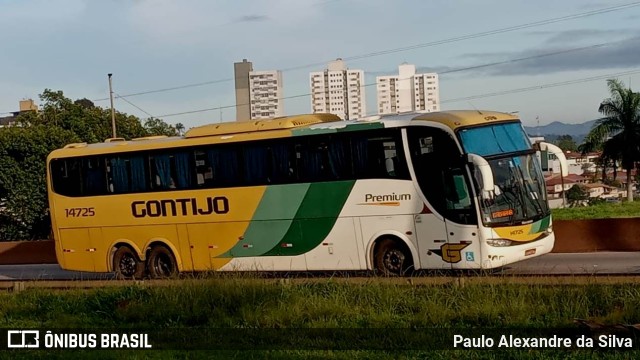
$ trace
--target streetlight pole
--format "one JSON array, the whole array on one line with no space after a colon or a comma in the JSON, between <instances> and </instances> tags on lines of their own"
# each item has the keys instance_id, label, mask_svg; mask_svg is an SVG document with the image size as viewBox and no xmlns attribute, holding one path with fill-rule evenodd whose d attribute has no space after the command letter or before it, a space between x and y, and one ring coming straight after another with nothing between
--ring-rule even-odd
<instances>
[{"instance_id":1,"label":"streetlight pole","mask_svg":"<svg viewBox=\"0 0 640 360\"><path fill-rule=\"evenodd\" d=\"M111 107L112 127L112 137L116 139L116 130L115 113L113 100L112 81L112 75L110 72L108 75L109 85L110 99Z\"/></svg>"}]
</instances>

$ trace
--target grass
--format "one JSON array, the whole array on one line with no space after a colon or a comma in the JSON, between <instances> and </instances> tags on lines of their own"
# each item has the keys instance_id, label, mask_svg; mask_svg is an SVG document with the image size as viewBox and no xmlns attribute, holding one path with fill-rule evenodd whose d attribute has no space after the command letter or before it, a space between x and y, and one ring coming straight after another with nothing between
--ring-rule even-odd
<instances>
[{"instance_id":1,"label":"grass","mask_svg":"<svg viewBox=\"0 0 640 360\"><path fill-rule=\"evenodd\" d=\"M467 350L393 351L371 351L297 350L292 346L263 343L270 351L250 351L253 345L259 344L260 334L268 334L269 329L283 329L289 338L298 341L315 330L338 333L336 341L349 344L349 334L366 333L401 341L411 329L428 338L452 332L478 331L473 328L494 328L495 333L511 328L532 328L534 333L550 328L573 327L572 319L583 318L609 324L640 322L640 287L622 284L602 285L520 285L507 283L455 285L400 285L373 281L361 284L352 284L330 280L312 283L273 283L259 279L226 277L217 279L184 282L169 286L150 287L138 285L120 288L60 291L31 289L20 293L0 293L0 326L4 328L84 329L137 328L168 333L176 342L174 349L205 342L210 345L225 342L244 344L229 351L80 351L76 354L99 358L327 358L335 359L374 358L481 358L496 359L505 357L554 359L573 358L627 358L632 353L624 352L559 351ZM65 357L69 352L47 351L47 358ZM43 352L20 353L28 358L44 358ZM317 344L318 339L307 336L308 344ZM15 354L0 354L2 358Z\"/></svg>"},{"instance_id":2,"label":"grass","mask_svg":"<svg viewBox=\"0 0 640 360\"><path fill-rule=\"evenodd\" d=\"M558 209L552 209L552 215L554 220L575 220L590 219L613 218L625 218L640 217L640 200L630 202L624 201L620 203L604 203L585 207L581 207Z\"/></svg>"},{"instance_id":3,"label":"grass","mask_svg":"<svg viewBox=\"0 0 640 360\"><path fill-rule=\"evenodd\" d=\"M568 325L573 318L590 318L603 322L640 322L640 288L622 284L600 285L520 285L507 283L469 284L461 287L448 284L440 285L407 285L391 284L374 281L358 284L327 280L323 282L275 283L258 279L225 277L219 279L189 280L169 286L132 286L91 290L71 290L63 291L34 289L15 294L7 293L0 294L0 327L35 326L64 328L89 327L120 327L124 325L154 328L188 327L233 328L358 328L414 327L533 326L548 327Z\"/></svg>"}]
</instances>

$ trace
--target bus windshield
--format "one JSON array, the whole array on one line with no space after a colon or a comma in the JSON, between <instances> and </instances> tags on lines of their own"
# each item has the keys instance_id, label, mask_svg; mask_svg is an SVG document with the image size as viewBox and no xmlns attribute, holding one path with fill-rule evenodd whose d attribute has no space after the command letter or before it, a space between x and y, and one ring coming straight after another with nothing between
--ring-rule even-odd
<instances>
[{"instance_id":1,"label":"bus windshield","mask_svg":"<svg viewBox=\"0 0 640 360\"><path fill-rule=\"evenodd\" d=\"M518 121L460 130L459 135L466 153L473 153L485 157L492 169L495 187L495 197L491 200L482 200L481 207L483 222L488 225L515 225L538 220L550 214L546 196L546 188L538 159L533 151L529 140Z\"/></svg>"},{"instance_id":2,"label":"bus windshield","mask_svg":"<svg viewBox=\"0 0 640 360\"><path fill-rule=\"evenodd\" d=\"M541 219L549 214L549 210L546 197L546 189L537 158L534 154L523 154L525 155L512 156L488 160L494 175L495 193L494 199L481 202L483 222L487 224L494 224L511 225L524 223Z\"/></svg>"}]
</instances>

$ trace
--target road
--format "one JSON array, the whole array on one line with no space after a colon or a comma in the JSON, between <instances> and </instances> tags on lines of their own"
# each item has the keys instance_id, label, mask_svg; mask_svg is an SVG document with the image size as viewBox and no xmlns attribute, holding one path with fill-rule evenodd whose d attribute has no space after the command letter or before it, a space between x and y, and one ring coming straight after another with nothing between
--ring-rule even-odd
<instances>
[{"instance_id":1,"label":"road","mask_svg":"<svg viewBox=\"0 0 640 360\"><path fill-rule=\"evenodd\" d=\"M549 254L507 266L502 270L502 274L517 275L576 275L597 274L604 275L608 274L615 275L640 275L640 252L601 252L597 253L563 254ZM58 265L1 265L0 270L0 280L98 280L114 278L111 274L100 274L66 271L60 269Z\"/></svg>"}]
</instances>

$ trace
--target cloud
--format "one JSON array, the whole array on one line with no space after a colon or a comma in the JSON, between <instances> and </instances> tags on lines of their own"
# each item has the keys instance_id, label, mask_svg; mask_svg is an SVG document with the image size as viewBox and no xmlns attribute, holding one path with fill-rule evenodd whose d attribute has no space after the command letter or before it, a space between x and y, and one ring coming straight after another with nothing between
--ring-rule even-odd
<instances>
[{"instance_id":1,"label":"cloud","mask_svg":"<svg viewBox=\"0 0 640 360\"><path fill-rule=\"evenodd\" d=\"M132 26L152 39L165 43L197 43L208 37L204 34L215 34L214 28L229 23L228 14L219 7L217 2L212 2L201 0L190 1L188 6L183 2L171 0L139 0L132 4L128 10L128 19Z\"/></svg>"},{"instance_id":2,"label":"cloud","mask_svg":"<svg viewBox=\"0 0 640 360\"><path fill-rule=\"evenodd\" d=\"M586 30L582 32L573 30L557 34L550 38L542 47L516 52L484 53L468 53L460 57L475 60L470 65L453 68L446 66L436 66L427 68L446 75L448 73L465 76L473 75L480 76L488 75L493 76L534 75L583 70L600 70L630 68L640 66L640 32L635 32L632 37L616 41L602 41L583 46L575 45L580 40L609 34L608 40L614 34L624 33L616 30L608 31ZM624 32L628 36L630 31Z\"/></svg>"},{"instance_id":3,"label":"cloud","mask_svg":"<svg viewBox=\"0 0 640 360\"><path fill-rule=\"evenodd\" d=\"M577 29L560 32L561 33L553 32L539 32L542 34L546 34L551 35L546 41L547 44L556 45L574 44L578 42L589 41L608 40L622 36L627 36L636 30L620 29L607 30L591 29Z\"/></svg>"},{"instance_id":4,"label":"cloud","mask_svg":"<svg viewBox=\"0 0 640 360\"><path fill-rule=\"evenodd\" d=\"M598 47L577 51L568 51L572 48L552 48L531 50L509 56L509 58L530 58L526 60L512 62L478 70L489 75L515 75L549 73L568 71L614 69L627 68L640 66L640 37L634 37L605 46ZM544 54L565 51L551 56L540 56Z\"/></svg>"},{"instance_id":5,"label":"cloud","mask_svg":"<svg viewBox=\"0 0 640 360\"><path fill-rule=\"evenodd\" d=\"M245 15L243 16L242 16L235 21L240 22L258 22L265 21L269 19L269 17L265 15Z\"/></svg>"},{"instance_id":6,"label":"cloud","mask_svg":"<svg viewBox=\"0 0 640 360\"><path fill-rule=\"evenodd\" d=\"M84 0L69 0L54 2L47 0L36 0L32 1L14 1L2 3L2 9L0 12L0 21L4 23L19 23L23 25L26 23L33 22L53 20L65 20L77 18L85 11L87 5Z\"/></svg>"}]
</instances>

